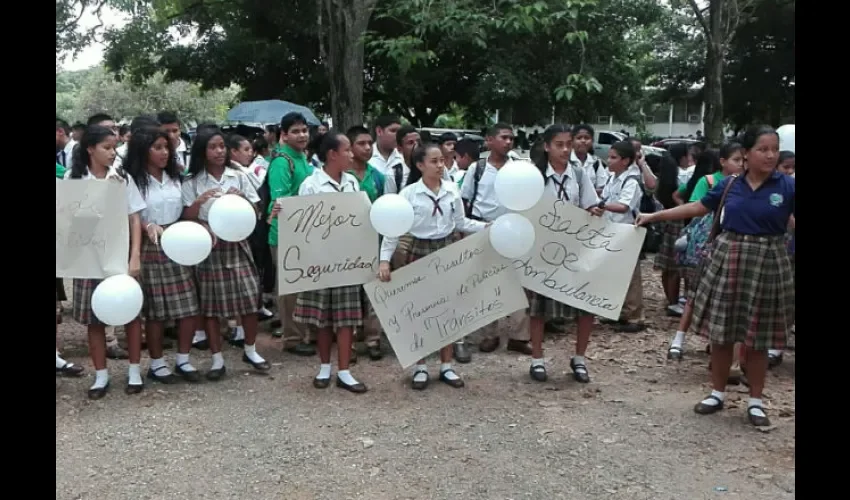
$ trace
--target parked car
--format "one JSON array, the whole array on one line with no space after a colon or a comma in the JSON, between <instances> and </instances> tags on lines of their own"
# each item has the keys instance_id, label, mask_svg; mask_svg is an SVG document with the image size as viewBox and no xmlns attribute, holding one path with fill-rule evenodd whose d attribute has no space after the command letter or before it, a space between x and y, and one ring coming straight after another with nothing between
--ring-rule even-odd
<instances>
[{"instance_id":1,"label":"parked car","mask_svg":"<svg viewBox=\"0 0 850 500\"><path fill-rule=\"evenodd\" d=\"M596 136L594 139L594 155L606 162L611 145L617 142L623 141L628 139L627 135L620 132L602 130L596 132ZM665 150L651 145L642 145L642 151L645 157L654 156L661 156Z\"/></svg>"},{"instance_id":2,"label":"parked car","mask_svg":"<svg viewBox=\"0 0 850 500\"><path fill-rule=\"evenodd\" d=\"M654 147L663 149L667 151L671 145L679 143L683 143L689 146L695 144L702 142L702 141L696 139L690 138L681 138L668 138L653 142L652 145Z\"/></svg>"}]
</instances>

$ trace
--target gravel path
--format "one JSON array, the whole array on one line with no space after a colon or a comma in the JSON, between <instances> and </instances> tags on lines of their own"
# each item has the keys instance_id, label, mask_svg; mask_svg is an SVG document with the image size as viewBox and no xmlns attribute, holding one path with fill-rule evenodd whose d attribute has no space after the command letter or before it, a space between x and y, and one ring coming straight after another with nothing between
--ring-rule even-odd
<instances>
[{"instance_id":1,"label":"gravel path","mask_svg":"<svg viewBox=\"0 0 850 500\"><path fill-rule=\"evenodd\" d=\"M317 360L282 354L275 340L263 334L258 350L274 365L270 375L250 374L237 349L225 348L229 378L217 384L150 385L140 396L125 396L126 362L110 362L113 390L101 401L91 402L84 397L93 373L86 357L84 329L67 319L59 330L70 359L87 367L87 376L77 380L56 378L57 499L304 499L502 499L541 498L658 500L718 498L794 498L795 467L794 353L787 353L785 363L769 375L766 400L774 427L765 433L745 423L745 389L730 388L731 403L726 411L714 416L695 416L691 407L709 390L703 341L691 337L685 362L667 365L664 356L674 322L658 313L661 289L653 273L645 292L652 328L640 334L622 335L600 326L587 354L593 383L579 385L567 374L573 336L552 336L546 343L551 382L532 383L527 374L529 358L501 350L493 354L474 354L473 363L457 367L468 386L459 391L435 382L425 393L413 392L393 356L376 363L363 356L352 372L370 387L370 393L357 396L333 387L320 392L310 386ZM197 366L209 367L209 354L192 351ZM643 261L645 276L650 277L649 262Z\"/></svg>"}]
</instances>

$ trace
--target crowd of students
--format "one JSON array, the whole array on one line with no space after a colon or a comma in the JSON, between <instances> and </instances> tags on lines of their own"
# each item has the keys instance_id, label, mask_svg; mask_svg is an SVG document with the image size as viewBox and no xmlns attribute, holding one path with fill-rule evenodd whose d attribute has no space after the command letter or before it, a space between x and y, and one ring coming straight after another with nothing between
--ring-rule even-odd
<instances>
[{"instance_id":1,"label":"crowd of students","mask_svg":"<svg viewBox=\"0 0 850 500\"><path fill-rule=\"evenodd\" d=\"M129 364L126 393L138 393L144 389L141 367L142 330L151 359L146 378L157 382L200 381L201 373L190 361L191 347L209 348L213 356L205 378L215 381L227 374L222 351L221 321L233 323L229 342L243 349L242 361L261 372L271 368L255 346L260 320L269 318L275 308L285 350L304 356L320 355L314 387L327 388L332 379L331 348L335 338L338 349L336 386L355 393L367 392L367 386L352 375L351 364L356 361L355 339L365 338L370 359L382 358L381 327L359 285L277 296L275 276L278 238L277 218L283 197L364 191L372 201L388 193L399 193L414 206L414 224L407 235L381 241L379 279L391 280L393 271L482 229L508 210L496 198L494 184L499 169L512 160L513 127L498 123L486 132L487 159L482 159L479 144L445 133L434 143L423 143L419 131L390 115L378 118L372 131L358 125L345 132L327 130L313 141L306 118L290 112L261 139L225 134L217 125L200 125L188 156L180 153L181 139L172 114L134 118L121 148L114 121L104 115L95 116L75 142L66 123L57 119L57 178L111 180L125 184L131 248L129 273L140 281L145 298L141 317L125 326ZM723 408L726 384L736 344L743 346L742 364L752 392L747 414L754 426L768 423L761 400L769 349L782 350L794 322L793 236L795 203L794 156L780 151L775 130L757 127L717 151L673 146L655 173L642 157L640 141L633 139L613 144L605 160L593 156L593 128L587 125L567 126L556 124L546 129L532 155L550 194L615 224L662 224L664 237L654 264L661 270L669 315L682 317L680 327L669 347L669 358L682 359L684 337L689 328L710 339L714 391L694 408L699 413L713 413ZM181 219L207 226L208 211L217 197L225 193L241 195L257 208L258 225L251 239L235 243L216 239L210 256L194 268L183 267L169 260L157 243L165 228ZM574 319L578 336L570 365L574 379L585 384L591 380L586 353L596 323L593 315L528 291L530 308L505 319L513 323L506 349L530 356L529 376L539 382L548 380L542 345L545 329L563 330L566 319ZM91 308L91 295L98 281L76 279L73 286L72 319L87 326L95 379L87 394L97 400L108 392L110 378L106 365L111 339ZM641 265L634 269L617 330L636 333L645 327ZM472 358L469 346L463 340L440 350L439 381L458 388L465 384L451 362L468 363ZM682 265L677 242L683 236L706 240L707 253L698 265ZM167 329L176 328L178 344L173 371L165 361L163 339ZM479 352L495 351L501 342L494 323L483 329ZM425 390L431 378L424 359L413 368L412 388ZM83 369L60 357L57 339L56 372L79 377ZM683 308L679 290L683 277L688 295ZM57 279L57 303L65 298ZM709 229L706 236L691 229L696 226ZM264 144L271 142L267 157L262 156ZM712 224L697 224L703 218L713 218ZM663 209L653 210L655 199Z\"/></svg>"}]
</instances>

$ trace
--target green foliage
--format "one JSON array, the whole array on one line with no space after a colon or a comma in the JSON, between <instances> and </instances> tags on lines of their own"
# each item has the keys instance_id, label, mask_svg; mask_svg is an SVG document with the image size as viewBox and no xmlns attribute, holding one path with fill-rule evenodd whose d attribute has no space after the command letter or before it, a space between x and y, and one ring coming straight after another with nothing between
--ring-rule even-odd
<instances>
[{"instance_id":1,"label":"green foliage","mask_svg":"<svg viewBox=\"0 0 850 500\"><path fill-rule=\"evenodd\" d=\"M222 90L203 92L198 85L183 81L173 82L166 82L162 73L155 74L140 84L133 83L128 79L118 80L103 68L99 67L84 71L60 73L57 77L57 115L71 122L79 120L83 121L89 116L98 112L108 113L118 120L129 119L142 113L153 113L165 110L175 111L184 121L222 121L225 117L227 110L233 105L239 89L233 86Z\"/></svg>"}]
</instances>

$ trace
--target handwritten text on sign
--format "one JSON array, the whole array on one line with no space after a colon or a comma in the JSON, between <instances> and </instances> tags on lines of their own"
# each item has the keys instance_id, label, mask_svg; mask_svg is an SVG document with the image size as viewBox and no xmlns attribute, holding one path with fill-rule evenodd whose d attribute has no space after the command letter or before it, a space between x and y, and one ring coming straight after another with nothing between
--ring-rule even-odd
<instances>
[{"instance_id":1,"label":"handwritten text on sign","mask_svg":"<svg viewBox=\"0 0 850 500\"><path fill-rule=\"evenodd\" d=\"M129 225L127 211L126 186L121 182L106 180L56 180L56 277L69 278L93 278L98 279L128 272L129 248Z\"/></svg>"},{"instance_id":2,"label":"handwritten text on sign","mask_svg":"<svg viewBox=\"0 0 850 500\"><path fill-rule=\"evenodd\" d=\"M351 193L336 193L291 197L282 199L282 210L278 217L278 269L279 293L283 295L305 291L351 285L360 285L376 278L378 263L378 235L372 226L369 217L371 205L365 192Z\"/></svg>"},{"instance_id":3,"label":"handwritten text on sign","mask_svg":"<svg viewBox=\"0 0 850 500\"><path fill-rule=\"evenodd\" d=\"M565 201L557 201L552 197L545 197L538 205L523 213L535 226L535 243L530 253L514 262L523 287L581 310L613 320L618 318L645 236L645 229L623 224L613 224Z\"/></svg>"},{"instance_id":4,"label":"handwritten text on sign","mask_svg":"<svg viewBox=\"0 0 850 500\"><path fill-rule=\"evenodd\" d=\"M393 272L391 282L374 281L363 286L370 300L400 363L404 368L490 323L529 306L516 274L511 269L511 262L499 255L490 247L488 230L462 240Z\"/></svg>"}]
</instances>

